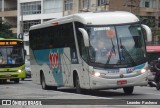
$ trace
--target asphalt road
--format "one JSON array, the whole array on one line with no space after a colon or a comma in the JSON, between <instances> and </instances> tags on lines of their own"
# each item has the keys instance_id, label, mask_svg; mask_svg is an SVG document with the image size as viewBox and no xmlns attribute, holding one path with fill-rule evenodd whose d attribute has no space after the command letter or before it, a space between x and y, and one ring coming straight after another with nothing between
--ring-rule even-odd
<instances>
[{"instance_id":1,"label":"asphalt road","mask_svg":"<svg viewBox=\"0 0 160 108\"><path fill-rule=\"evenodd\" d=\"M93 92L88 91L82 94L76 94L74 89L68 88L60 88L57 90L56 91L52 90L43 90L41 89L41 85L35 84L29 79L25 79L25 81L20 81L20 83L19 84L15 84L12 82L8 82L4 84L0 84L0 99L54 99L54 101L60 99L66 99L64 100L63 100L65 105L65 100L70 99L79 99L82 103L85 102L85 99L89 99L88 102L95 102L93 101L89 101L92 99L112 99L111 104L118 99L118 103L119 101L124 102L121 100L136 99L136 100L143 99L159 99L160 101L160 91L157 91L155 87L147 87L149 86L141 87L135 87L134 91L132 95L126 95L123 93L123 89L111 90L95 91L91 91ZM89 104L89 105L93 105L94 104L94 107L96 107L94 103L90 103ZM157 107L157 104L156 106L153 107ZM69 108L66 106L65 106L65 107ZM99 101L94 101L97 102ZM111 101L106 101L109 102ZM82 105L80 106L83 107ZM76 107L78 107L77 105ZM103 102L102 103L103 105Z\"/></svg>"}]
</instances>

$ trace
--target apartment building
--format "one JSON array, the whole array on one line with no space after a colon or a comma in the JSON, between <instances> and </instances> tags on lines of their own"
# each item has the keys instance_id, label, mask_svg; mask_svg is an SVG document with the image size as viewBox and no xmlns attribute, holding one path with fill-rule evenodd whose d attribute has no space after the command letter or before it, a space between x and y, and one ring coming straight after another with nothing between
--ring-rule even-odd
<instances>
[{"instance_id":1,"label":"apartment building","mask_svg":"<svg viewBox=\"0 0 160 108\"><path fill-rule=\"evenodd\" d=\"M143 22L141 23L144 23L152 27L160 28L160 0L64 0L64 9L63 16L81 12L87 12L91 11L95 12L104 11L128 11L133 13L137 15ZM153 37L153 41L157 40L157 37ZM154 34L152 35L156 36L156 32L158 31L153 31ZM148 20L149 19L151 20ZM159 40L160 42L160 39Z\"/></svg>"},{"instance_id":2,"label":"apartment building","mask_svg":"<svg viewBox=\"0 0 160 108\"><path fill-rule=\"evenodd\" d=\"M91 11L95 12L106 11L114 11L116 10L129 11L143 18L143 17L147 17L154 20L154 22L156 18L156 25L160 27L160 22L159 24L160 16L160 10L159 12L160 6L160 0L0 0L0 18L6 21L12 25L13 27L12 29L14 33L21 34L19 33L24 33L24 35L25 47L27 51L27 55L29 54L28 47L29 42L28 31L31 25L39 24L45 21L56 18L60 18L60 17L72 14L83 12L87 12Z\"/></svg>"},{"instance_id":3,"label":"apartment building","mask_svg":"<svg viewBox=\"0 0 160 108\"><path fill-rule=\"evenodd\" d=\"M109 1L111 0L64 0L64 9L63 14L64 16L77 13L84 12L88 12L93 11L91 12L98 11L107 11L109 6Z\"/></svg>"},{"instance_id":4,"label":"apartment building","mask_svg":"<svg viewBox=\"0 0 160 108\"><path fill-rule=\"evenodd\" d=\"M0 19L1 19L7 22L12 25L12 29L11 27L12 32L16 34L17 32L17 0L0 0Z\"/></svg>"},{"instance_id":5,"label":"apartment building","mask_svg":"<svg viewBox=\"0 0 160 108\"><path fill-rule=\"evenodd\" d=\"M24 33L25 48L27 51L27 55L29 55L29 38L28 33L30 26L37 24L43 23L45 21L56 18L59 18L63 16L63 0L18 0L18 9L17 18L18 16L17 25L17 34Z\"/></svg>"},{"instance_id":6,"label":"apartment building","mask_svg":"<svg viewBox=\"0 0 160 108\"><path fill-rule=\"evenodd\" d=\"M94 11L117 11L115 10L121 11L119 10L125 11L129 11L141 17L147 17L153 19L157 19L158 22L160 11L159 12L160 6L160 0L64 0L64 11L63 15L69 15L75 13L81 12ZM160 24L159 25L160 27Z\"/></svg>"}]
</instances>

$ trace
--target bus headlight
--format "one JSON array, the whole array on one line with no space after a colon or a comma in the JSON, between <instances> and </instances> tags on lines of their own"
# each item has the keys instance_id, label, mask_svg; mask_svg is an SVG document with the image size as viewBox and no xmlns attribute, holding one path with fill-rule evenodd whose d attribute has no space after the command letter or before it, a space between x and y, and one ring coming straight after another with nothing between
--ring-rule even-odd
<instances>
[{"instance_id":1,"label":"bus headlight","mask_svg":"<svg viewBox=\"0 0 160 108\"><path fill-rule=\"evenodd\" d=\"M94 76L99 77L101 74L99 72L95 72L94 75Z\"/></svg>"},{"instance_id":2,"label":"bus headlight","mask_svg":"<svg viewBox=\"0 0 160 108\"><path fill-rule=\"evenodd\" d=\"M143 73L147 72L147 69L143 68L145 69L141 69L141 73L143 74Z\"/></svg>"},{"instance_id":3,"label":"bus headlight","mask_svg":"<svg viewBox=\"0 0 160 108\"><path fill-rule=\"evenodd\" d=\"M23 71L20 69L17 71L20 73Z\"/></svg>"}]
</instances>

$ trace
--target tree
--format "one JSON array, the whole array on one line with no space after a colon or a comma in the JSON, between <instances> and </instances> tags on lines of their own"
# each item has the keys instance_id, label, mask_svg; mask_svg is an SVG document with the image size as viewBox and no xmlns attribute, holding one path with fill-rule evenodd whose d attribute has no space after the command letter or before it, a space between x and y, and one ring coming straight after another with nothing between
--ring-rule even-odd
<instances>
[{"instance_id":1,"label":"tree","mask_svg":"<svg viewBox=\"0 0 160 108\"><path fill-rule=\"evenodd\" d=\"M8 23L1 20L0 21L0 38L16 38L16 35L12 33L12 30L10 30L12 26Z\"/></svg>"}]
</instances>

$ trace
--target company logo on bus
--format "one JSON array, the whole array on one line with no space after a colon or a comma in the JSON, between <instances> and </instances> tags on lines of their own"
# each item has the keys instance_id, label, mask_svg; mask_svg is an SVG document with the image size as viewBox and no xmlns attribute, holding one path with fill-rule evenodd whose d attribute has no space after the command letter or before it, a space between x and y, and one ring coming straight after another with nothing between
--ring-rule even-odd
<instances>
[{"instance_id":1,"label":"company logo on bus","mask_svg":"<svg viewBox=\"0 0 160 108\"><path fill-rule=\"evenodd\" d=\"M134 71L134 68L128 68L129 73L130 72Z\"/></svg>"},{"instance_id":2,"label":"company logo on bus","mask_svg":"<svg viewBox=\"0 0 160 108\"><path fill-rule=\"evenodd\" d=\"M58 69L58 72L60 72L60 65L59 60L59 56L58 52L56 53L51 52L49 55L50 67L52 69Z\"/></svg>"}]
</instances>

